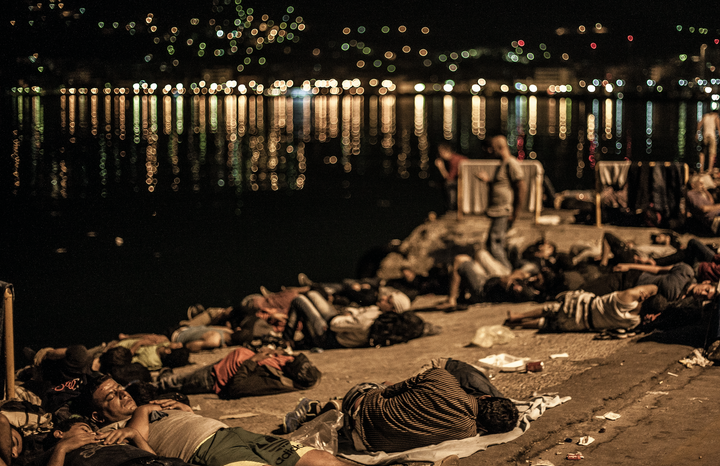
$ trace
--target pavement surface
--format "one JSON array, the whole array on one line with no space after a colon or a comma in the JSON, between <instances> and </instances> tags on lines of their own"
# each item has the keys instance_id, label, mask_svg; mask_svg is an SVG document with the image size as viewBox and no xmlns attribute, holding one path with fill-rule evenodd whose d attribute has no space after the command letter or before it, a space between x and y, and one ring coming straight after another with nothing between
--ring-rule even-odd
<instances>
[{"instance_id":1,"label":"pavement surface","mask_svg":"<svg viewBox=\"0 0 720 466\"><path fill-rule=\"evenodd\" d=\"M450 357L472 363L490 355L504 353L545 363L542 372L500 372L494 374L493 383L508 397L525 401L535 394L556 394L572 400L546 411L520 438L506 444L492 446L460 461L460 465L554 465L579 463L589 465L713 465L720 464L720 442L715 440L720 432L720 407L716 400L720 383L720 366L686 366L679 362L704 345L704 328L692 327L622 339L600 340L593 334L539 334L533 330L513 330L514 337L507 343L486 348L470 345L480 327L502 324L508 310L527 310L538 304L480 304L458 312L421 312L422 319L442 327L442 333L386 348L341 349L307 354L323 374L321 383L307 391L223 401L211 394L190 396L191 404L200 414L223 419L228 424L263 433L277 433L286 412L291 411L302 397L324 401L341 396L359 382L394 382L409 377L432 358ZM487 219L472 217L459 220L446 216L420 226L400 247L405 262L426 263L424 256L438 257L439 249L461 249L480 243L487 228ZM597 242L604 232L602 228L569 224L567 213L553 212L561 217L559 225L538 227L528 218L519 219L513 231L513 239L527 244L546 234L563 250L580 241ZM648 243L652 229L606 227L622 238ZM191 360L198 364L211 363L221 358L229 348L193 355ZM381 272L392 276L399 262L389 257ZM595 440L585 447L576 443L585 435ZM582 452L582 460L566 459L568 454ZM436 245L415 254L423 242ZM604 417L608 412L620 415L615 421ZM443 297L426 297L428 303ZM565 352L567 357L552 357ZM182 370L194 370L196 364Z\"/></svg>"}]
</instances>

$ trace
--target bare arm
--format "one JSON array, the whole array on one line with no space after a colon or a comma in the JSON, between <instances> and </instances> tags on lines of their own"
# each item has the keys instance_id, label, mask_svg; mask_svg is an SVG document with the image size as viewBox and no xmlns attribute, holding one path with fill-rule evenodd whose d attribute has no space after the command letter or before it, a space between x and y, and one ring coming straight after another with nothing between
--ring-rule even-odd
<instances>
[{"instance_id":1,"label":"bare arm","mask_svg":"<svg viewBox=\"0 0 720 466\"><path fill-rule=\"evenodd\" d=\"M53 450L53 452L46 466L62 466L64 465L66 454L76 449L89 444L98 443L101 441L94 432L83 432L66 439L60 440Z\"/></svg>"},{"instance_id":2,"label":"bare arm","mask_svg":"<svg viewBox=\"0 0 720 466\"><path fill-rule=\"evenodd\" d=\"M617 272L626 272L630 270L637 270L645 272L649 272L655 274L666 273L670 271L674 267L670 265L666 266L661 266L645 264L632 263L622 263L616 265L613 270Z\"/></svg>"},{"instance_id":3,"label":"bare arm","mask_svg":"<svg viewBox=\"0 0 720 466\"><path fill-rule=\"evenodd\" d=\"M129 427L125 427L125 428L114 430L107 432L98 433L97 437L102 440L104 444L120 444L129 441L137 447L152 454L156 454L154 450L149 445L144 437L136 429Z\"/></svg>"},{"instance_id":4,"label":"bare arm","mask_svg":"<svg viewBox=\"0 0 720 466\"><path fill-rule=\"evenodd\" d=\"M435 161L436 166L445 180L446 179L448 178L449 174L445 166L444 162L441 158L437 158Z\"/></svg>"}]
</instances>

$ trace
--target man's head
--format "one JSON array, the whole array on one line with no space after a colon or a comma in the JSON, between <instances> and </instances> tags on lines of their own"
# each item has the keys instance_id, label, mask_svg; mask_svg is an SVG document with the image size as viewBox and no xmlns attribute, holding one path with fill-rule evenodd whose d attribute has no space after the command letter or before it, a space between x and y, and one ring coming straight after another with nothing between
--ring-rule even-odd
<instances>
[{"instance_id":1,"label":"man's head","mask_svg":"<svg viewBox=\"0 0 720 466\"><path fill-rule=\"evenodd\" d=\"M477 397L478 407L478 414L476 420L478 433L485 432L483 433L492 434L508 432L514 429L517 425L519 417L519 413L514 403L506 398L494 397L486 396Z\"/></svg>"},{"instance_id":2,"label":"man's head","mask_svg":"<svg viewBox=\"0 0 720 466\"><path fill-rule=\"evenodd\" d=\"M58 439L66 439L71 438L81 433L90 433L95 431L91 426L91 421L83 416L78 416L74 415L67 419L57 423L53 432L53 436Z\"/></svg>"},{"instance_id":3,"label":"man's head","mask_svg":"<svg viewBox=\"0 0 720 466\"><path fill-rule=\"evenodd\" d=\"M440 157L445 160L448 161L452 158L453 152L450 145L446 143L443 143L438 146L438 152Z\"/></svg>"},{"instance_id":4,"label":"man's head","mask_svg":"<svg viewBox=\"0 0 720 466\"><path fill-rule=\"evenodd\" d=\"M110 376L103 376L96 379L92 379L85 388L83 395L83 406L93 421L101 425L112 423L129 418L134 412L137 406L134 400L121 385Z\"/></svg>"},{"instance_id":5,"label":"man's head","mask_svg":"<svg viewBox=\"0 0 720 466\"><path fill-rule=\"evenodd\" d=\"M23 449L23 436L18 429L11 425L11 436L12 440L11 453L11 458L18 458L21 453L22 453Z\"/></svg>"},{"instance_id":6,"label":"man's head","mask_svg":"<svg viewBox=\"0 0 720 466\"><path fill-rule=\"evenodd\" d=\"M158 346L157 350L164 367L175 368L184 366L189 364L189 355L190 353L188 349L184 347L182 343L173 342L166 346Z\"/></svg>"},{"instance_id":7,"label":"man's head","mask_svg":"<svg viewBox=\"0 0 720 466\"><path fill-rule=\"evenodd\" d=\"M411 301L409 297L400 291L395 291L381 295L377 301L377 305L382 312L396 312L401 313L409 309L411 305Z\"/></svg>"},{"instance_id":8,"label":"man's head","mask_svg":"<svg viewBox=\"0 0 720 466\"><path fill-rule=\"evenodd\" d=\"M698 299L707 300L711 300L716 296L717 292L717 283L713 283L709 281L703 281L702 283L692 284L688 289L686 294L689 296L692 296Z\"/></svg>"},{"instance_id":9,"label":"man's head","mask_svg":"<svg viewBox=\"0 0 720 466\"><path fill-rule=\"evenodd\" d=\"M507 138L503 135L496 135L492 136L486 144L486 151L492 156L496 158L502 158L506 157L511 156L510 150L508 145Z\"/></svg>"}]
</instances>

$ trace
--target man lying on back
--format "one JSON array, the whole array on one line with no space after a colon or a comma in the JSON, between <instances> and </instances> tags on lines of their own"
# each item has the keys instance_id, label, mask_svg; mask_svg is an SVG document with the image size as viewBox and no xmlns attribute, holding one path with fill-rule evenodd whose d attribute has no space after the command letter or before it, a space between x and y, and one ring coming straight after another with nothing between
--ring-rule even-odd
<instances>
[{"instance_id":1,"label":"man lying on back","mask_svg":"<svg viewBox=\"0 0 720 466\"><path fill-rule=\"evenodd\" d=\"M176 457L188 462L203 466L221 466L241 463L248 466L272 464L282 466L338 466L347 464L328 453L277 437L253 433L238 427L231 428L220 421L195 414L189 406L173 400L161 400L138 407L132 397L112 378L105 376L90 383L85 391L84 404L94 421L108 429L136 429L158 455Z\"/></svg>"}]
</instances>

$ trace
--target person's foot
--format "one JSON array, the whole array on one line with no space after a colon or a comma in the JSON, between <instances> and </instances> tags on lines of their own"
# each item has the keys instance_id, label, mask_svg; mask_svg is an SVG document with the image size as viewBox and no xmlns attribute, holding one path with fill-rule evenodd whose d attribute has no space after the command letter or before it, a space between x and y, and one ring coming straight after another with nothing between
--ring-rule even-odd
<instances>
[{"instance_id":1,"label":"person's foot","mask_svg":"<svg viewBox=\"0 0 720 466\"><path fill-rule=\"evenodd\" d=\"M442 330L442 327L427 322L424 324L423 335L424 336L431 336L440 334Z\"/></svg>"},{"instance_id":2,"label":"person's foot","mask_svg":"<svg viewBox=\"0 0 720 466\"><path fill-rule=\"evenodd\" d=\"M298 274L298 284L302 286L312 286L313 282L306 274L302 272Z\"/></svg>"},{"instance_id":3,"label":"person's foot","mask_svg":"<svg viewBox=\"0 0 720 466\"><path fill-rule=\"evenodd\" d=\"M283 423L282 429L285 434L293 432L299 428L303 423L317 415L319 411L319 401L315 400L310 400L306 398L302 398L294 410L286 414Z\"/></svg>"},{"instance_id":4,"label":"person's foot","mask_svg":"<svg viewBox=\"0 0 720 466\"><path fill-rule=\"evenodd\" d=\"M192 305L188 307L187 314L188 320L190 320L201 313L205 310L203 306L200 304L195 304L197 305Z\"/></svg>"}]
</instances>

